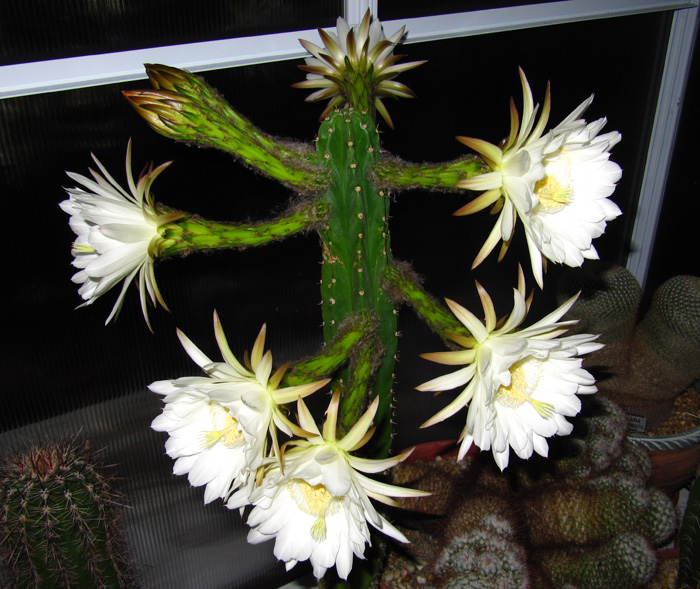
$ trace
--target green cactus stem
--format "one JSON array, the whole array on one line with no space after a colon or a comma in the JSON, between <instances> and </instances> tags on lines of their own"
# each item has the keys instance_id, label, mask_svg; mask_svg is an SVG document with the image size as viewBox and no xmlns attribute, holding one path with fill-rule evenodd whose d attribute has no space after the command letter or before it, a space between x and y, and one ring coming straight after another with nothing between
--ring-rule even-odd
<instances>
[{"instance_id":1,"label":"green cactus stem","mask_svg":"<svg viewBox=\"0 0 700 589\"><path fill-rule=\"evenodd\" d=\"M332 182L323 199L332 206L327 224L319 231L323 244L323 259L321 289L325 340L330 341L345 318L352 312L365 310L375 312L378 318L377 332L384 352L374 378L374 392L381 399L375 421L379 426L373 442L377 455L386 455L390 446L391 428L390 423L394 360L397 347L395 307L393 303L379 286L379 279L383 271L391 262L388 221L389 215L389 200L384 192L376 188L368 179L368 172L379 151L379 137L374 122L369 114L351 110L334 111L322 124L318 134L317 151L319 164L327 166L331 170ZM361 387L352 387L352 392L357 398L344 394L341 401L341 414L345 407L353 407L350 413L361 412L370 400ZM347 382L347 373L338 378Z\"/></svg>"},{"instance_id":2,"label":"green cactus stem","mask_svg":"<svg viewBox=\"0 0 700 589\"><path fill-rule=\"evenodd\" d=\"M312 229L327 219L329 208L327 203L312 201L296 205L279 217L272 220L247 224L227 224L211 222L191 216L186 216L174 222L163 226L161 230L163 240L159 243L157 255L161 257L177 254L184 254L199 250L211 250L262 245L273 241L277 241L294 234Z\"/></svg>"},{"instance_id":3,"label":"green cactus stem","mask_svg":"<svg viewBox=\"0 0 700 589\"><path fill-rule=\"evenodd\" d=\"M457 159L452 162L435 164L406 162L393 155L382 154L372 169L371 179L376 185L384 189L408 189L455 190L455 185L459 182L474 176L490 172L490 168L477 156L471 155Z\"/></svg>"},{"instance_id":4,"label":"green cactus stem","mask_svg":"<svg viewBox=\"0 0 700 589\"><path fill-rule=\"evenodd\" d=\"M5 461L0 474L0 492L3 498L2 514L0 518L0 543L3 563L13 580L13 587L20 589L78 588L83 587L111 589L118 587L135 587L119 530L119 497L111 488L108 480L90 460L86 444L81 445L71 441L57 444L47 443Z\"/></svg>"},{"instance_id":5,"label":"green cactus stem","mask_svg":"<svg viewBox=\"0 0 700 589\"><path fill-rule=\"evenodd\" d=\"M321 379L334 372L345 363L362 340L375 332L377 319L373 313L365 312L358 312L347 317L334 336L331 342L323 348L321 352L310 358L294 363L285 375L282 381L283 386L294 386Z\"/></svg>"},{"instance_id":6,"label":"green cactus stem","mask_svg":"<svg viewBox=\"0 0 700 589\"><path fill-rule=\"evenodd\" d=\"M700 552L700 477L697 477L691 488L679 535L679 569L677 582L679 586L700 587L700 563L697 556Z\"/></svg>"},{"instance_id":7,"label":"green cactus stem","mask_svg":"<svg viewBox=\"0 0 700 589\"><path fill-rule=\"evenodd\" d=\"M196 75L168 66L147 64L146 69L154 89L122 92L128 101L156 132L167 137L180 141L224 150L263 173L304 194L315 194L323 191L328 184L328 175L325 169L314 164L314 153L307 145L289 142L283 142L264 133L234 110L218 92Z\"/></svg>"}]
</instances>

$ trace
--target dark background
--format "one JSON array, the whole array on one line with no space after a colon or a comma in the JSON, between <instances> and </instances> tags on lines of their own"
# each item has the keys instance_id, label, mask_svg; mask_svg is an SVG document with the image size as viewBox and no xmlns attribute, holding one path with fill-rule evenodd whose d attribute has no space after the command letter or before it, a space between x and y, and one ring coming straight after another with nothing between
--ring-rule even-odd
<instances>
[{"instance_id":1,"label":"dark background","mask_svg":"<svg viewBox=\"0 0 700 589\"><path fill-rule=\"evenodd\" d=\"M273 567L272 544L248 550L238 516L213 504L201 510L201 491L169 475L172 465L161 449L166 437L147 428L161 404L145 387L155 380L197 374L197 370L173 334L178 326L212 358L218 358L211 320L214 308L219 312L234 354L250 348L262 322L268 324L268 344L277 365L311 353L322 343L318 286L320 254L318 237L310 234L260 248L167 260L156 266L157 281L172 312L151 311L155 334L150 334L142 318L135 289L129 291L119 320L107 327L103 325L118 293L110 292L90 307L73 310L80 302L72 277L70 245L74 236L59 205L72 183L65 170L86 174L92 151L122 183L126 142L132 137L134 171L151 162L175 161L152 188L159 202L215 220L238 221L270 217L296 197L281 186L240 166L224 153L177 144L151 132L121 96L121 90L147 87L143 81L4 100L0 102L0 192L4 201L4 322L2 445L9 447L39 432L50 437L89 432L119 468L136 510L128 521L140 561L154 559L145 572L152 586L175 587L163 572L178 560L186 570L175 577L187 579L188 556L208 543L195 535L211 524L211 567L221 567L201 587L249 587L246 575L235 581L235 571L254 555L269 559L247 575L263 569L270 587L280 582L282 569ZM448 161L465 153L455 134L497 141L509 132L508 98L512 95L521 109L518 65L526 71L536 100L542 102L547 81L552 81L552 126L594 91L597 97L585 118L609 117L606 130L620 130L623 139L611 156L625 171L613 198L624 212L595 243L602 259L625 264L670 20L661 13L405 46L400 52L429 63L400 77L417 93L416 99L388 103L396 131L380 124L384 149L413 161ZM3 64L149 46L333 25L339 7L326 3L289 9L287 2L255 2L256 10L246 10L245 3L209 2L197 4L196 18L186 2L157 3L113 2L98 5L76 0L59 3L4 3L0 11L0 53ZM406 192L393 195L391 227L394 257L412 262L435 297L451 297L480 314L473 279L478 279L493 296L498 314L510 312L518 260L523 260L529 287L534 287L521 228L505 260L497 266L492 258L473 273L468 268L495 220L484 211L468 218L450 215L468 200L464 195ZM698 215L697 144L697 75L691 76L646 293L674 274L700 274L695 236ZM305 92L289 87L304 76L297 61L209 72L203 75L240 112L270 134L312 142L323 105L304 103ZM417 426L446 403L413 387L445 371L416 357L417 353L441 350L441 343L407 310L401 310L396 390L396 449L431 440L457 437L463 426L463 414L425 431ZM531 314L535 320L553 308L558 268L551 268ZM382 2L381 19L417 16L412 4ZM225 555L229 536L236 535L236 558ZM193 524L172 535L178 517ZM152 538L138 526L138 519L150 521ZM33 21L27 17L34 4L42 7ZM432 12L457 10L452 2Z\"/></svg>"}]
</instances>

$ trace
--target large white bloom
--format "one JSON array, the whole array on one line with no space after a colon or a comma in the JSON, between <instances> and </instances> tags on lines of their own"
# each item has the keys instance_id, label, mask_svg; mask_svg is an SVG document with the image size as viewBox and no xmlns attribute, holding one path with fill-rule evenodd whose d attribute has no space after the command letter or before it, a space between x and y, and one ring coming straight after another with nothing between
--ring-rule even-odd
<instances>
[{"instance_id":1,"label":"large white bloom","mask_svg":"<svg viewBox=\"0 0 700 589\"><path fill-rule=\"evenodd\" d=\"M422 426L427 427L448 418L464 407L468 407L466 425L461 435L460 458L464 456L474 442L482 450L492 450L496 462L502 470L508 465L510 446L520 458L529 458L534 451L543 456L548 454L547 436L571 434L572 426L564 417L577 415L582 404L576 395L596 393L594 378L581 367L583 361L578 356L600 349L603 345L593 342L598 336L586 334L560 337L576 321L558 321L576 301L576 296L538 322L521 330L517 329L526 317L529 305L525 298L524 278L520 270L518 289L514 289L514 307L509 317L501 323L497 321L492 301L484 289L476 283L485 315L484 324L466 309L453 301L447 299L447 304L458 319L471 333L472 337L453 335L449 337L466 349L457 351L423 354L425 358L442 364L466 366L455 372L436 378L417 387L421 391L444 391L467 385L457 397Z\"/></svg>"},{"instance_id":2,"label":"large white bloom","mask_svg":"<svg viewBox=\"0 0 700 589\"><path fill-rule=\"evenodd\" d=\"M204 500L206 504L217 498L227 499L229 508L241 508L248 504L248 494L252 488L255 472L262 464L267 451L269 431L272 440L273 448L277 449L276 427L290 435L297 429L282 414L279 405L292 402L317 390L327 383L328 379L291 387L278 388L287 366L283 366L271 375L272 357L270 350L264 353L265 325L261 330L253 346L248 369L238 362L229 347L218 317L215 311L214 324L216 337L224 362L213 362L178 329L178 335L186 351L208 376L202 377L190 377L154 382L149 389L164 396L165 407L162 414L153 421L152 428L157 431L166 431L170 436L166 443L166 453L176 460L173 471L176 475L187 474L191 486L206 485Z\"/></svg>"},{"instance_id":3,"label":"large white bloom","mask_svg":"<svg viewBox=\"0 0 700 589\"><path fill-rule=\"evenodd\" d=\"M580 117L593 100L592 96L586 100L555 128L543 135L550 111L550 93L548 88L542 112L538 121L530 87L524 74L520 69L523 92L523 119L521 125L515 105L511 99L511 129L509 137L500 147L478 139L458 136L461 142L480 153L493 172L460 181L456 187L487 191L456 212L456 216L471 214L493 205L502 206L497 222L476 258L473 267L481 263L500 240L504 241L500 257L504 255L515 229L516 219L520 219L525 229L533 272L539 287L543 286L543 256L551 261L575 267L581 265L584 258L597 259L597 253L591 242L605 231L606 223L621 214L616 204L609 200L621 175L621 168L609 159L609 150L622 139L617 131L597 136L606 122L605 117L589 124Z\"/></svg>"},{"instance_id":4,"label":"large white bloom","mask_svg":"<svg viewBox=\"0 0 700 589\"><path fill-rule=\"evenodd\" d=\"M413 93L407 86L394 80L399 73L417 67L426 61L420 61L397 65L400 56L393 55L394 48L404 35L404 26L387 40L380 21L376 18L370 22L370 11L367 10L360 24L350 27L341 16L337 21L337 34L317 29L324 44L323 48L300 38L300 43L313 56L305 59L306 65L299 67L308 73L305 81L293 85L299 88L313 88L318 89L307 97L307 102L331 98L321 118L334 108L354 107L362 110L375 107L391 128L391 119L381 97L414 97Z\"/></svg>"},{"instance_id":5,"label":"large white bloom","mask_svg":"<svg viewBox=\"0 0 700 589\"><path fill-rule=\"evenodd\" d=\"M79 293L85 301L81 306L89 305L122 280L122 289L105 323L117 316L122 306L126 290L137 274L143 315L150 328L147 310L147 297L154 306L157 302L167 308L156 284L153 265L162 238L158 229L180 217L183 213L162 213L154 203L150 188L154 180L171 162L165 163L154 169L150 167L135 184L131 168L131 141L126 151L126 173L129 191L124 190L107 171L96 157L92 156L102 174L90 169L93 179L67 171L69 177L83 186L66 189L69 199L60 203L61 208L70 215L70 225L77 237L72 247L73 265L81 270L72 277L73 282L80 284Z\"/></svg>"},{"instance_id":6,"label":"large white bloom","mask_svg":"<svg viewBox=\"0 0 700 589\"><path fill-rule=\"evenodd\" d=\"M298 561L310 560L315 577L320 578L335 564L339 577L346 579L352 568L353 554L363 558L366 543L371 542L367 523L398 541L407 542L405 536L376 511L369 498L393 505L394 501L389 496L417 497L427 495L421 491L393 486L370 479L361 473L379 473L397 464L408 456L411 450L395 457L377 460L354 457L350 453L364 445L370 438L369 428L378 406L378 398L342 439L336 440L335 434L339 397L337 391L328 408L326 421L321 433L302 400L298 401L299 425L307 432L308 440L294 440L283 456L283 467L274 463L266 472L261 485L251 495L252 510L246 522L252 527L247 540L254 545L276 537L274 553L290 570Z\"/></svg>"}]
</instances>

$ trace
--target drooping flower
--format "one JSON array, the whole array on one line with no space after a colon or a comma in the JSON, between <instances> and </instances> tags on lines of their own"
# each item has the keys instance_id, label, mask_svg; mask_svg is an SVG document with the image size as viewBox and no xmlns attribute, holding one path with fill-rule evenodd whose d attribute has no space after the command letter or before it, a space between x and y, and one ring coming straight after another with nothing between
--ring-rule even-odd
<instances>
[{"instance_id":1,"label":"drooping flower","mask_svg":"<svg viewBox=\"0 0 700 589\"><path fill-rule=\"evenodd\" d=\"M533 105L532 93L524 73L520 70L523 93L523 115L521 124L514 103L511 98L511 130L509 136L500 147L475 138L457 137L459 141L480 153L492 171L457 183L456 187L486 191L454 214L459 215L471 214L493 205L501 208L497 222L473 263L474 268L484 260L500 240L504 242L500 257L504 255L514 233L516 220L520 219L524 227L534 276L539 286L543 286L543 258L574 267L581 265L584 258L597 259L597 253L591 241L605 231L606 223L621 214L616 204L609 200L622 174L619 166L609 160L611 148L622 139L617 131L598 136L606 121L605 117L589 124L580 117L592 102L593 96L589 97L555 128L543 135L550 112L550 92L548 87L541 115L537 120L538 107Z\"/></svg>"},{"instance_id":2,"label":"drooping flower","mask_svg":"<svg viewBox=\"0 0 700 589\"><path fill-rule=\"evenodd\" d=\"M313 57L305 58L306 65L299 67L308 73L305 81L293 85L298 88L313 88L318 89L307 97L307 102L331 98L321 118L333 109L350 107L363 111L375 107L389 126L393 128L393 124L386 108L382 101L382 97L413 97L414 93L408 87L393 79L400 73L421 65L426 61L418 61L395 65L404 56L393 55L394 48L404 35L404 26L387 40L384 34L381 23L377 18L370 23L370 13L368 9L360 24L350 27L342 17L337 20L337 34L317 29L324 44L323 48L303 39L299 41Z\"/></svg>"},{"instance_id":3,"label":"drooping flower","mask_svg":"<svg viewBox=\"0 0 700 589\"><path fill-rule=\"evenodd\" d=\"M61 208L70 215L70 225L77 237L72 247L73 265L80 269L72 278L73 282L80 284L79 293L85 301L81 306L89 305L117 284L123 281L121 291L107 319L106 324L119 313L128 287L137 274L143 315L150 328L147 310L147 299L154 305L158 303L167 309L156 283L153 264L162 242L161 227L181 217L185 213L161 211L154 202L150 189L154 180L171 162L165 163L155 168L151 167L140 176L138 182L134 182L131 166L131 141L126 151L126 173L129 191L124 190L107 171L98 159L92 156L102 174L90 169L93 179L68 171L68 176L83 186L65 189L70 198L60 203Z\"/></svg>"},{"instance_id":4,"label":"drooping flower","mask_svg":"<svg viewBox=\"0 0 700 589\"><path fill-rule=\"evenodd\" d=\"M252 510L247 521L251 528L247 541L256 544L275 538L274 555L285 563L288 571L300 561L310 560L315 577L320 578L334 565L339 576L345 580L352 569L353 554L363 559L365 546L371 540L367 523L400 542L408 542L405 536L376 511L369 498L391 505L397 504L390 497L411 497L426 496L425 492L393 486L372 479L361 473L378 473L394 466L406 458L412 450L390 458L376 460L356 457L351 454L369 440L374 430L368 430L379 406L376 398L367 411L341 440L336 439L336 424L340 394L336 391L329 405L325 423L320 431L302 400L298 401L299 424L306 432L307 439L293 440L284 454L282 465L274 464L266 471L261 485L251 495Z\"/></svg>"},{"instance_id":5,"label":"drooping flower","mask_svg":"<svg viewBox=\"0 0 700 589\"><path fill-rule=\"evenodd\" d=\"M483 451L491 449L497 464L503 470L508 464L510 447L521 458L529 458L534 451L544 457L549 453L546 438L556 435L568 435L574 427L564 417L577 415L582 404L576 395L596 393L595 380L583 367L579 356L600 349L603 344L595 343L596 335L582 334L560 337L575 321L559 321L575 302L574 297L533 325L518 330L528 312L530 300L526 300L523 274L520 269L518 289L514 289L514 306L510 315L501 322L497 321L492 301L486 291L477 282L477 287L485 315L484 324L457 302L446 300L455 317L471 332L472 337L450 335L451 339L462 346L464 350L424 354L423 358L446 365L465 365L457 371L434 379L417 387L421 391L443 391L466 385L457 397L421 426L426 427L448 418L464 407L468 408L465 428L461 435L460 460L474 443Z\"/></svg>"},{"instance_id":6,"label":"drooping flower","mask_svg":"<svg viewBox=\"0 0 700 589\"><path fill-rule=\"evenodd\" d=\"M185 350L207 375L203 377L185 377L174 380L157 381L149 386L150 390L164 396L165 408L152 424L154 430L167 432L170 436L166 443L166 453L176 460L173 472L178 475L187 474L190 484L194 486L206 485L204 500L206 504L217 498L225 499L229 508L241 508L248 504L248 496L252 488L256 471L262 464L268 450L268 432L274 449L278 454L277 428L290 435L299 429L282 414L280 406L315 392L327 383L328 379L290 387L278 388L288 365L284 365L272 374L272 356L270 351L264 352L266 329L264 325L256 338L247 367L242 365L230 350L217 313L213 315L215 334L224 362L213 362L178 329L178 335Z\"/></svg>"}]
</instances>

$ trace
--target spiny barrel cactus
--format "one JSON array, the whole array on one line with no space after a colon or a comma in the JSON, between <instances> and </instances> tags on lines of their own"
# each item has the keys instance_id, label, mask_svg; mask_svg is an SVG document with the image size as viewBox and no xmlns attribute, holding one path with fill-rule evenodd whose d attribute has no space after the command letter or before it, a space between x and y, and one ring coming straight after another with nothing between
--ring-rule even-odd
<instances>
[{"instance_id":1,"label":"spiny barrel cactus","mask_svg":"<svg viewBox=\"0 0 700 589\"><path fill-rule=\"evenodd\" d=\"M650 581L656 569L656 548L664 544L675 530L676 518L672 504L664 494L645 485L651 469L647 455L624 439L625 421L620 409L603 399L576 425L587 435L563 441L551 449L561 455L549 462L522 461L501 474L479 456L468 457L463 465L457 466L453 458L399 465L393 474L395 482L415 484L425 490L435 490L435 496L419 502L404 500L403 505L419 512L405 519L406 534L413 543L409 552L422 566L420 583L417 575L402 579L394 573L405 564L405 555L391 554L387 569L391 581L383 580L386 588L429 586L438 588L477 587L588 588L611 587L632 589ZM606 454L601 456L600 445L606 445Z\"/></svg>"},{"instance_id":2,"label":"spiny barrel cactus","mask_svg":"<svg viewBox=\"0 0 700 589\"><path fill-rule=\"evenodd\" d=\"M5 460L0 473L0 492L4 501L0 520L0 542L3 564L14 588L22 589L39 588L104 588L135 587L119 525L119 497L89 455L87 443L79 444L73 440L56 444L48 442Z\"/></svg>"}]
</instances>

